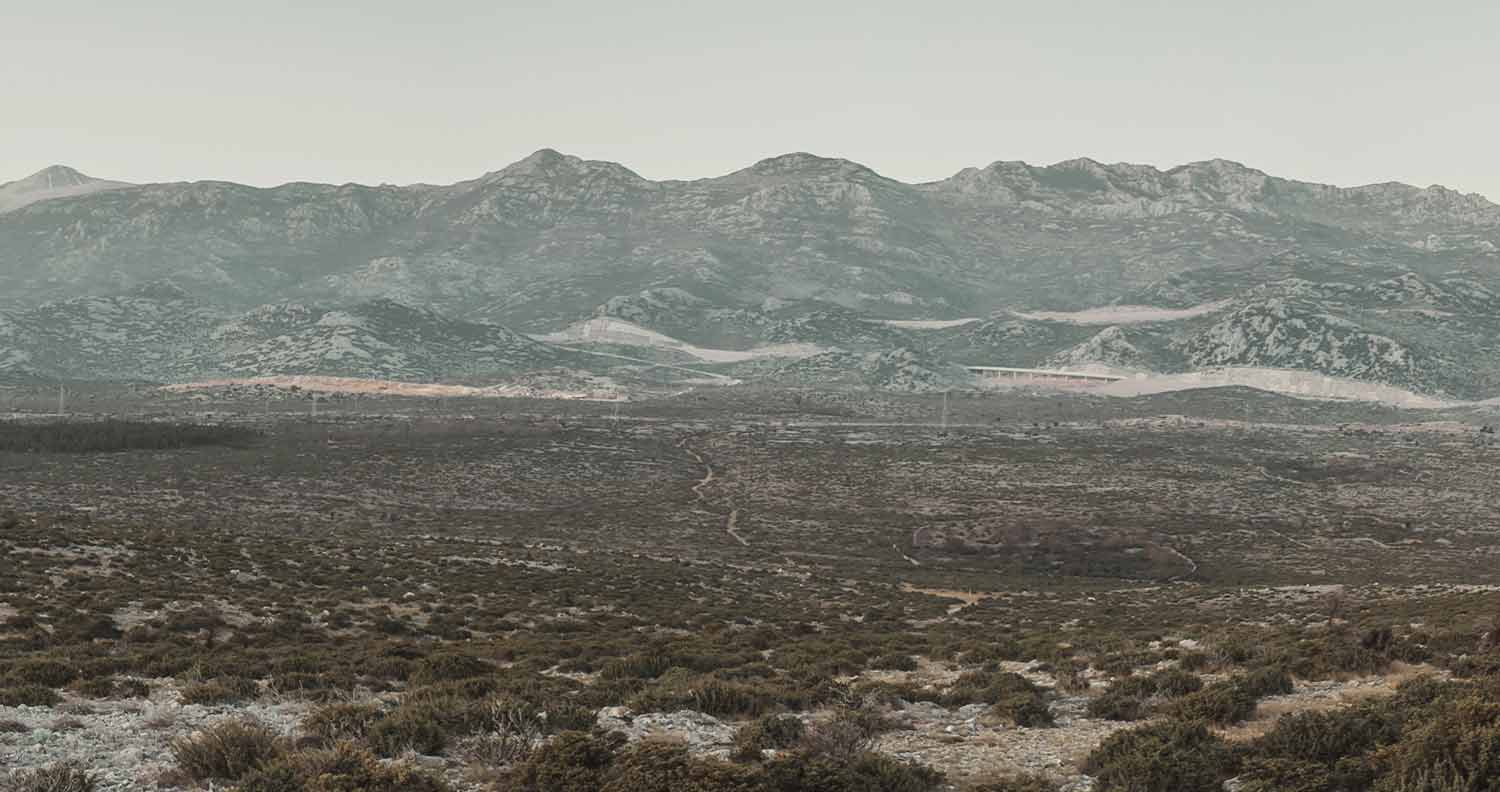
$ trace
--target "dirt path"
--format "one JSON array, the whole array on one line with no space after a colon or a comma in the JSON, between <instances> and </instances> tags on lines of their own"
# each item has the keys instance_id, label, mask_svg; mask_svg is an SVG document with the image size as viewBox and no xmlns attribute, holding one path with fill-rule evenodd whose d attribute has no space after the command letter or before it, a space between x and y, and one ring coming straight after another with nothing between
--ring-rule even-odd
<instances>
[{"instance_id":1,"label":"dirt path","mask_svg":"<svg viewBox=\"0 0 1500 792\"><path fill-rule=\"evenodd\" d=\"M705 457L687 445L689 438L685 437L676 445L685 451L704 467L705 475L691 489L700 505L707 507L707 496L703 490L717 479L716 473L712 466ZM741 509L733 508L725 515L725 532L743 546L749 547L750 543L736 531Z\"/></svg>"},{"instance_id":2,"label":"dirt path","mask_svg":"<svg viewBox=\"0 0 1500 792\"><path fill-rule=\"evenodd\" d=\"M1176 576L1169 578L1169 582L1174 582L1186 577L1190 577L1198 572L1199 566L1197 562L1175 548L1168 545L1161 545L1170 553L1189 564L1191 568L1186 574Z\"/></svg>"},{"instance_id":3,"label":"dirt path","mask_svg":"<svg viewBox=\"0 0 1500 792\"><path fill-rule=\"evenodd\" d=\"M740 510L736 508L731 511L728 518L725 530L743 546L750 546L747 540L737 533L737 526Z\"/></svg>"}]
</instances>

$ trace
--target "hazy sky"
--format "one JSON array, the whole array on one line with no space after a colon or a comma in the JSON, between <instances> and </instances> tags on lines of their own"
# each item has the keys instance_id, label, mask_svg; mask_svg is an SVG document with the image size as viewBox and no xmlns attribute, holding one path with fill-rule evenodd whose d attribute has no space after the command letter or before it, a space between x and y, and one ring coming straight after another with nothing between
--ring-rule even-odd
<instances>
[{"instance_id":1,"label":"hazy sky","mask_svg":"<svg viewBox=\"0 0 1500 792\"><path fill-rule=\"evenodd\" d=\"M412 0L333 3L310 0L48 0L6 10L0 40L0 182L61 162L97 176L139 181L220 178L267 186L288 181L451 182L496 169L542 147L623 163L650 179L720 175L767 156L801 150L853 159L903 181L933 180L1002 158L1048 163L1079 156L1170 166L1213 156L1234 159L1278 175L1348 185L1391 180L1448 186L1500 198L1500 4L1491 0L1403 2L1384 0L1179 0L1167 2L1031 0L736 0L732 2Z\"/></svg>"}]
</instances>

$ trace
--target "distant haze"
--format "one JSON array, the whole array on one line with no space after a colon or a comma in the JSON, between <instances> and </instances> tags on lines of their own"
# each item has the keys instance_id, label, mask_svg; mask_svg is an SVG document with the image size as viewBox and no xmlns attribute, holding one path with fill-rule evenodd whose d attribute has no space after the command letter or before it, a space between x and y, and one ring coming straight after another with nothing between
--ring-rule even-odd
<instances>
[{"instance_id":1,"label":"distant haze","mask_svg":"<svg viewBox=\"0 0 1500 792\"><path fill-rule=\"evenodd\" d=\"M471 0L307 4L285 0L240 4L177 0L55 0L8 16L0 72L0 183L60 162L102 178L142 182L214 178L267 186L289 181L449 183L500 167L544 146L626 164L650 179L691 178L728 172L765 156L800 150L847 157L906 182L933 180L999 159L1048 163L1080 156L1163 166L1222 156L1290 178L1347 185L1396 180L1500 197L1500 157L1496 157L1499 3L1437 1L1416 7L1383 0L1143 2L880 2L767 0L757 3L482 2Z\"/></svg>"}]
</instances>

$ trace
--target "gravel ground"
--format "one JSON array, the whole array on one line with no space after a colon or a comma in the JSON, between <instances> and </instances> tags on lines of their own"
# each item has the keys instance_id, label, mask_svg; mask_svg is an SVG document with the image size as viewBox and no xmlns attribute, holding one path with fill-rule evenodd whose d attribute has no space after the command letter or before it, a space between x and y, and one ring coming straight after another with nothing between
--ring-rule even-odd
<instances>
[{"instance_id":1,"label":"gravel ground","mask_svg":"<svg viewBox=\"0 0 1500 792\"><path fill-rule=\"evenodd\" d=\"M69 697L57 707L0 707L0 721L16 721L27 727L29 731L0 734L0 769L17 770L38 767L61 761L73 761L98 774L100 792L113 792L146 788L160 772L171 766L170 741L217 721L233 717L251 717L288 736L311 707L306 701L275 701L270 699L234 706L177 705L179 692L174 679L149 680L153 691L149 699L86 700Z\"/></svg>"}]
</instances>

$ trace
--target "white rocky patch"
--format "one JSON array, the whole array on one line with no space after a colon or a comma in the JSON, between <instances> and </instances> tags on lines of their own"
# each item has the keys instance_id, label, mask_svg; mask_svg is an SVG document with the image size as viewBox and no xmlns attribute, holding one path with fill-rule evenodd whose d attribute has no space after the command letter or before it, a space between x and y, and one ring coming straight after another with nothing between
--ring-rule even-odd
<instances>
[{"instance_id":1,"label":"white rocky patch","mask_svg":"<svg viewBox=\"0 0 1500 792\"><path fill-rule=\"evenodd\" d=\"M1106 306L1071 312L1044 311L1040 312L1013 312L1016 317L1040 321L1057 321L1083 325L1107 324L1112 325L1179 321L1208 315L1222 310L1230 305L1231 300L1220 300L1182 309L1173 309L1142 305L1124 305Z\"/></svg>"},{"instance_id":2,"label":"white rocky patch","mask_svg":"<svg viewBox=\"0 0 1500 792\"><path fill-rule=\"evenodd\" d=\"M731 350L700 347L627 321L608 317L595 317L569 326L561 331L530 336L533 340L556 344L597 343L616 344L674 350L688 354L705 362L734 363L767 358L806 358L828 350L810 343L787 343L763 346L748 350Z\"/></svg>"}]
</instances>

